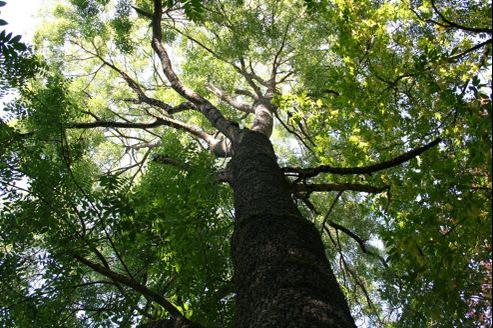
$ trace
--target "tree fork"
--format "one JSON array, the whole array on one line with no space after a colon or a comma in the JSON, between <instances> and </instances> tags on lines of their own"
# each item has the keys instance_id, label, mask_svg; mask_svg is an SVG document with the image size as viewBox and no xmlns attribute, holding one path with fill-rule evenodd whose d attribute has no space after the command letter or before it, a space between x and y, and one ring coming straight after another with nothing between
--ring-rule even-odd
<instances>
[{"instance_id":1,"label":"tree fork","mask_svg":"<svg viewBox=\"0 0 493 328\"><path fill-rule=\"evenodd\" d=\"M354 321L350 314L348 306L327 260L321 238L313 224L303 218L291 198L289 185L277 163L276 157L269 139L263 134L248 130L243 130L239 142L234 144L234 154L231 162L232 182L236 214L235 229L232 239L233 262L235 271L234 281L236 288L236 328L254 327L355 327Z\"/></svg>"}]
</instances>

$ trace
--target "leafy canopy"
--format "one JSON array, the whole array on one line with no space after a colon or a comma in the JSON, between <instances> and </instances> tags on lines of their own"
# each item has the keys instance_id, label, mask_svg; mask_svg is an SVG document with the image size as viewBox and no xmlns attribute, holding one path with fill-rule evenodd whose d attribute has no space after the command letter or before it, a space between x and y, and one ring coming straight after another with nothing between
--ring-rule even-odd
<instances>
[{"instance_id":1,"label":"leafy canopy","mask_svg":"<svg viewBox=\"0 0 493 328\"><path fill-rule=\"evenodd\" d=\"M182 82L213 102L226 117L247 128L253 123L252 109L261 93L275 109L275 124L272 139L282 167L357 167L382 162L441 137L440 144L399 166L369 174L346 175L320 174L310 179L311 184L334 185L361 184L386 188L383 193L360 193L350 190L326 192L301 191L293 195L306 217L318 226L326 243L328 256L359 325L389 327L471 327L491 324L491 69L491 4L486 1L271 1L165 1L162 25L163 39ZM156 301L123 280L107 274L110 270L166 298L182 315L207 327L231 327L234 310L229 244L233 223L231 191L216 178L227 162L212 155L202 134L218 136L212 125L196 110L180 110L171 117L186 125L142 126L157 119L170 119L162 103L177 106L185 101L171 88L151 47L150 19L154 4L148 0L73 0L54 3L49 18L39 28L35 41L37 54L44 56L47 68L21 87L19 97L5 108L7 118L0 131L0 219L1 325L21 327L42 326L135 326L169 318L171 313L165 302ZM4 33L0 37L2 56L21 53L26 49ZM19 77L30 76L20 69Z\"/></svg>"}]
</instances>

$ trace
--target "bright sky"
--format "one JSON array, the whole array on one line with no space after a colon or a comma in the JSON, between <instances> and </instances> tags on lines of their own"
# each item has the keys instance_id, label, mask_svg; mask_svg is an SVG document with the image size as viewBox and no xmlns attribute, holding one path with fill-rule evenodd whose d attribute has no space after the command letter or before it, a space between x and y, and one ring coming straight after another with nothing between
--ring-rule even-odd
<instances>
[{"instance_id":1,"label":"bright sky","mask_svg":"<svg viewBox=\"0 0 493 328\"><path fill-rule=\"evenodd\" d=\"M9 32L13 32L14 35L20 35L22 36L21 40L29 42L33 37L36 26L39 21L39 18L35 19L36 16L43 3L47 3L47 0L3 0L8 3L5 6L0 8L0 17L8 22L8 25L1 27L6 29Z\"/></svg>"},{"instance_id":2,"label":"bright sky","mask_svg":"<svg viewBox=\"0 0 493 328\"><path fill-rule=\"evenodd\" d=\"M45 4L50 0L4 0L7 4L0 8L0 17L8 23L6 26L2 26L0 30L5 29L8 33L12 32L13 35L22 35L21 41L28 43L32 40L36 26L41 19L37 18L36 17L44 2ZM0 99L0 117L1 119L4 113L3 109L4 104L11 100L16 95L11 93Z\"/></svg>"}]
</instances>

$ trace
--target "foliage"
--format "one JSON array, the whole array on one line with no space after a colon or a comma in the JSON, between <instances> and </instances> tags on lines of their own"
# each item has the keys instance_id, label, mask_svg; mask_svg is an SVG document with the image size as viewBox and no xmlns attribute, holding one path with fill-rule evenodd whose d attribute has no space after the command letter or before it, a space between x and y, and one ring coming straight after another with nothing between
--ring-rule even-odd
<instances>
[{"instance_id":1,"label":"foliage","mask_svg":"<svg viewBox=\"0 0 493 328\"><path fill-rule=\"evenodd\" d=\"M385 161L441 137L439 145L397 167L368 174L350 175L322 174L312 178L309 183L389 186L387 192L374 195L354 192L294 194L301 211L320 229L333 267L359 325L387 327L478 327L491 325L491 143L491 3L484 1L263 1L164 1L163 38L183 82L211 100L223 114L243 127L252 125L252 116L236 109L215 87L243 104L253 104L257 88L263 92L274 70L277 83L271 101L276 109L276 123L272 140L282 166L308 167L312 166L357 167ZM36 37L37 51L47 59L47 72L20 89L20 97L6 108L10 119L0 130L0 221L1 323L5 326L136 326L169 317L169 313L128 285L113 281L73 258L76 254L117 272L166 297L185 316L207 327L231 327L234 310L229 252L233 206L229 189L217 181L217 174L226 167L226 160L214 158L197 136L165 125L150 129L133 129L121 127L74 128L74 123L103 122L140 123L170 116L159 107L145 102L146 97L177 105L184 100L170 88L151 49L150 20L152 1L69 0L53 5L53 17L40 26ZM188 110L173 114L173 118L215 134L213 126L196 111ZM24 48L15 47L20 38L6 38L3 32L2 54L24 54ZM9 86L19 86L14 77L31 78L31 69L7 72Z\"/></svg>"},{"instance_id":2,"label":"foliage","mask_svg":"<svg viewBox=\"0 0 493 328\"><path fill-rule=\"evenodd\" d=\"M175 293L174 302L182 307L188 315L204 322L219 320L217 313L229 313L210 286L215 285L218 290L226 288L229 271L227 237L230 232L230 217L219 209L223 199L227 199L224 188L211 190L210 155L189 145L180 153L180 159L194 164L186 172L175 168L151 164L137 189L129 190L131 179L117 174L104 174L92 163L89 145L98 140L97 136L67 136L61 128L66 121L74 119L78 109L72 96L67 94L68 86L59 75L48 79L46 86L30 91L18 112L26 111L26 126L31 132L29 142L25 142L25 135L15 130L6 131L3 141L9 144L2 152L2 225L4 248L2 255L3 303L11 305L2 309L2 325L28 326L58 325L53 319L55 312L62 323L67 315L71 319L66 326L78 326L71 312L80 308L89 309L86 314L79 314L79 321L93 320L128 325L137 309L137 298L115 284L100 281L95 273L86 270L69 260L71 250L84 254L94 249L106 256L113 253L118 258L108 261L110 266L133 272L136 279L170 295ZM166 135L170 138L160 147L160 151L175 153L183 147L175 135ZM158 309L153 309L157 319L164 314ZM25 275L16 274L25 270Z\"/></svg>"},{"instance_id":3,"label":"foliage","mask_svg":"<svg viewBox=\"0 0 493 328\"><path fill-rule=\"evenodd\" d=\"M40 63L30 52L25 44L21 40L21 35L13 35L3 28L0 32L0 97L4 95L10 87L19 87L28 79L33 76L40 68ZM6 21L0 18L0 26L8 25ZM6 2L0 0L0 8L6 5Z\"/></svg>"}]
</instances>

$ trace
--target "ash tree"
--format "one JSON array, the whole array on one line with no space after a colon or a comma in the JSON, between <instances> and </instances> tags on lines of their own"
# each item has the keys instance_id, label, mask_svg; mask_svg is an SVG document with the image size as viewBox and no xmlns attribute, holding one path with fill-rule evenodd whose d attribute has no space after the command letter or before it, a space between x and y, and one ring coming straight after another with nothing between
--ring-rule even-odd
<instances>
[{"instance_id":1,"label":"ash tree","mask_svg":"<svg viewBox=\"0 0 493 328\"><path fill-rule=\"evenodd\" d=\"M491 324L491 3L484 1L255 1L69 0L50 3L34 40L37 54L45 61L13 86L20 96L6 105L2 113L0 165L0 322L6 327L479 327ZM22 57L23 48L1 50Z\"/></svg>"}]
</instances>

